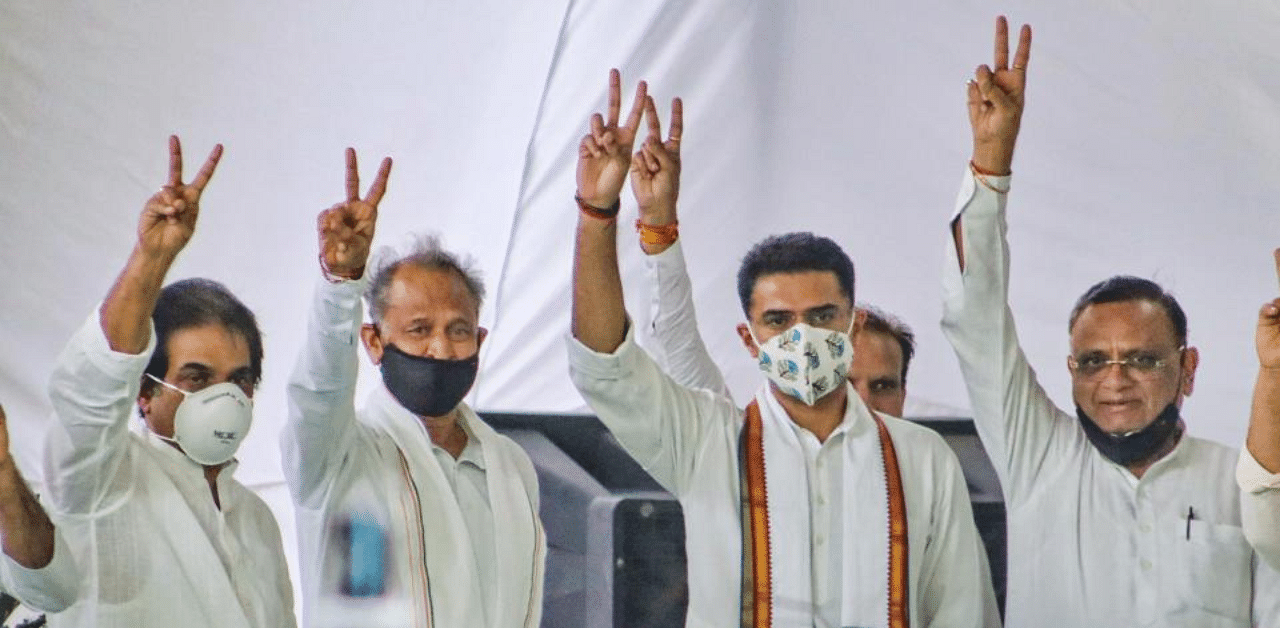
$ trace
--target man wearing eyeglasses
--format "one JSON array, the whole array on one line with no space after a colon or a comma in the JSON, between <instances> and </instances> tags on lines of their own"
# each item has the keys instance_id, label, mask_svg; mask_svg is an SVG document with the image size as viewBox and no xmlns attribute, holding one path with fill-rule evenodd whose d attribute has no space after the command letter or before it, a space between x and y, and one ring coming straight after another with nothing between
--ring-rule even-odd
<instances>
[{"instance_id":1,"label":"man wearing eyeglasses","mask_svg":"<svg viewBox=\"0 0 1280 628\"><path fill-rule=\"evenodd\" d=\"M1175 299L1152 281L1126 276L1110 277L1081 295L1069 318L1070 354L1067 361L1076 411L1062 411L1046 396L1019 345L1007 300L1009 267L1005 212L1013 151L1021 116L1032 31L1024 25L1013 63L1009 66L1007 22L998 19L994 67L980 66L967 90L974 141L973 156L959 196L944 276L946 294L943 327L960 360L979 433L1001 479L1009 518L1007 625L1011 627L1072 626L1099 628L1143 626L1214 627L1280 626L1280 580L1275 572L1258 564L1242 533L1239 501L1233 479L1236 451L1186 434L1179 409L1192 390L1200 354L1187 344L1187 318Z\"/></svg>"}]
</instances>

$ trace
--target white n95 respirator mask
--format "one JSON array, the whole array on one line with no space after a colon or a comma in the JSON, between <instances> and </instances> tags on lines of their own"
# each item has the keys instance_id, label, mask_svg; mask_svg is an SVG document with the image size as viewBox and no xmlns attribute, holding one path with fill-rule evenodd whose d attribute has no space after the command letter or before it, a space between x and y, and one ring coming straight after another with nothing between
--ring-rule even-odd
<instances>
[{"instance_id":1,"label":"white n95 respirator mask","mask_svg":"<svg viewBox=\"0 0 1280 628\"><path fill-rule=\"evenodd\" d=\"M173 438L159 437L165 440L176 443L189 458L198 464L210 466L220 465L233 457L252 423L252 401L237 384L226 382L212 385L195 392L187 392L169 383L148 374L155 382L183 394L184 398L175 411Z\"/></svg>"},{"instance_id":2,"label":"white n95 respirator mask","mask_svg":"<svg viewBox=\"0 0 1280 628\"><path fill-rule=\"evenodd\" d=\"M761 343L751 334L759 350L758 361L759 367L778 389L810 406L843 384L850 368L853 355L853 345L847 332L813 327L805 323L799 323Z\"/></svg>"}]
</instances>

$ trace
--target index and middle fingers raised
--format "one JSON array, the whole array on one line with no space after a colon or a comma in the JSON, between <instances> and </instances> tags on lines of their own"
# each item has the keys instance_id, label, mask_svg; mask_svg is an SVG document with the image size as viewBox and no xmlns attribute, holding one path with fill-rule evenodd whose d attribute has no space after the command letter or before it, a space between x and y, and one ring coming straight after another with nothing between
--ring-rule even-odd
<instances>
[{"instance_id":1,"label":"index and middle fingers raised","mask_svg":"<svg viewBox=\"0 0 1280 628\"><path fill-rule=\"evenodd\" d=\"M1008 62L1009 58L1008 47L1008 22L1005 16L998 16L996 26L996 34L994 48L994 64L993 69L996 71L1009 69ZM1029 60L1032 33L1030 25L1025 24L1020 28L1019 42L1014 57L1012 69L1019 71L1025 71Z\"/></svg>"},{"instance_id":2,"label":"index and middle fingers raised","mask_svg":"<svg viewBox=\"0 0 1280 628\"><path fill-rule=\"evenodd\" d=\"M216 144L193 180L186 187L192 188L198 193L203 191L213 175L223 153L223 148L222 144ZM170 161L170 168L167 186L175 189L183 187L182 179L183 161L180 140L176 135L171 135L169 139Z\"/></svg>"},{"instance_id":3,"label":"index and middle fingers raised","mask_svg":"<svg viewBox=\"0 0 1280 628\"><path fill-rule=\"evenodd\" d=\"M377 175L367 191L364 201L376 207L384 195L392 164L391 157L385 157L381 163ZM356 151L348 146L346 150L346 193L348 202L361 200L359 196L359 178Z\"/></svg>"},{"instance_id":4,"label":"index and middle fingers raised","mask_svg":"<svg viewBox=\"0 0 1280 628\"><path fill-rule=\"evenodd\" d=\"M617 127L619 120L621 105L621 80L619 71L611 68L610 72L607 117L604 122L607 128ZM647 98L647 85L646 81L639 81L637 88L634 101L624 128L634 131L639 127L645 102Z\"/></svg>"}]
</instances>

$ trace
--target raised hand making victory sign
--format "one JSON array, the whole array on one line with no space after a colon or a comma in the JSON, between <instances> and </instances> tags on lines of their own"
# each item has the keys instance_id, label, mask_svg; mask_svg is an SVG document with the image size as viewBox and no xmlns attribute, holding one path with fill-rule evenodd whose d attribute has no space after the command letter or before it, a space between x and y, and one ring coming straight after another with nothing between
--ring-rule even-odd
<instances>
[{"instance_id":1,"label":"raised hand making victory sign","mask_svg":"<svg viewBox=\"0 0 1280 628\"><path fill-rule=\"evenodd\" d=\"M615 68L610 73L607 120L598 113L592 115L590 122L590 132L583 137L580 143L577 173L579 203L602 210L612 208L617 201L631 163L631 150L640 124L642 111L647 99L647 84L642 80L638 85L632 108L625 125L619 126L621 99L620 74Z\"/></svg>"},{"instance_id":2,"label":"raised hand making victory sign","mask_svg":"<svg viewBox=\"0 0 1280 628\"><path fill-rule=\"evenodd\" d=\"M678 196L681 165L680 145L683 128L682 102L678 97L672 100L671 123L666 142L661 139L661 126L653 98L647 96L645 104L645 116L649 134L640 150L636 152L631 165L631 183L639 208L640 215L637 226L641 233L641 245L647 253L654 254L666 249L675 241L677 220L676 204Z\"/></svg>"},{"instance_id":3,"label":"raised hand making victory sign","mask_svg":"<svg viewBox=\"0 0 1280 628\"><path fill-rule=\"evenodd\" d=\"M1024 105L1027 66L1029 59L1032 34L1029 24L1022 27L1012 66L1009 65L1008 38L1008 24L1004 15L997 18L993 66L979 65L975 71L975 78L968 83L968 110L974 138L973 164L981 173L993 175L1009 175L1014 149Z\"/></svg>"},{"instance_id":4,"label":"raised hand making victory sign","mask_svg":"<svg viewBox=\"0 0 1280 628\"><path fill-rule=\"evenodd\" d=\"M176 255L192 237L199 211L199 202L202 192L214 173L224 149L220 143L213 148L204 164L191 182L186 184L182 182L183 161L180 142L177 136L169 136L170 166L167 183L146 202L138 227L139 244L146 253Z\"/></svg>"},{"instance_id":5,"label":"raised hand making victory sign","mask_svg":"<svg viewBox=\"0 0 1280 628\"><path fill-rule=\"evenodd\" d=\"M390 157L384 158L376 176L363 199L359 195L359 177L356 154L353 148L346 148L346 200L319 214L317 226L319 239L321 264L327 272L338 277L354 279L362 275L369 255L377 218L377 207L385 193L392 162Z\"/></svg>"}]
</instances>

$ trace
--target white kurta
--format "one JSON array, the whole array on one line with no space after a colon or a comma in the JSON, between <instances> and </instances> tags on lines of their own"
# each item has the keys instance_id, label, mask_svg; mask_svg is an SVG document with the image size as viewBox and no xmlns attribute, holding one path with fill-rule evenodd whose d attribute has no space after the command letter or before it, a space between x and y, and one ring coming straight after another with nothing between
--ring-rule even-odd
<instances>
[{"instance_id":1,"label":"white kurta","mask_svg":"<svg viewBox=\"0 0 1280 628\"><path fill-rule=\"evenodd\" d=\"M728 397L707 391L685 388L673 382L633 340L630 332L614 354L600 354L569 338L569 362L575 385L622 445L655 479L678 498L684 511L689 578L688 627L736 626L740 618L741 553L739 443L743 414ZM999 624L987 611L994 609L981 543L974 527L966 486L952 451L934 431L903 421L886 421L899 458L909 522L909 606L913 626L968 627ZM850 388L848 409L839 430L822 445L809 433L799 429L796 457L805 459L805 469L791 472L807 479L808 512L802 513L811 523L810 536L793 547L809 550L811 599L780 600L777 626L783 624L789 607L816 618L815 626L836 626L842 598L882 582L862 584L840 565L841 543L867 544L865 555L875 555L888 542L884 518L861 512L841 481L844 449L867 451L863 444L878 439L874 421L865 405ZM794 426L766 387L756 396L764 420ZM882 461L878 455L853 459L868 466L863 471L880 473ZM877 600L874 616L887 606L887 600ZM866 532L852 535L834 532L851 529ZM867 497L884 501L884 494Z\"/></svg>"},{"instance_id":2,"label":"white kurta","mask_svg":"<svg viewBox=\"0 0 1280 628\"><path fill-rule=\"evenodd\" d=\"M216 481L222 508L216 507L202 467L149 432L141 434L129 431L143 372L156 343L153 331L146 350L136 356L111 351L94 312L59 356L49 387L57 422L50 430L45 470L51 516L71 548L81 575L78 601L65 611L51 616L50 626L145 627L275 627L295 625L292 591L277 523L265 502L233 478L235 462L223 467Z\"/></svg>"},{"instance_id":3,"label":"white kurta","mask_svg":"<svg viewBox=\"0 0 1280 628\"><path fill-rule=\"evenodd\" d=\"M1280 473L1269 473L1246 449L1242 449L1237 466L1237 481L1241 490L1241 509L1242 523L1245 535L1260 556L1276 569L1280 569Z\"/></svg>"},{"instance_id":4,"label":"white kurta","mask_svg":"<svg viewBox=\"0 0 1280 628\"><path fill-rule=\"evenodd\" d=\"M466 404L459 405L459 419L468 435L468 444L457 460L432 442L421 420L399 404L381 384L372 392L358 419L354 405L362 294L365 280L334 283L319 281L308 323L308 337L289 384L290 417L282 441L285 475L296 505L303 578L305 622L310 626L414 626L507 628L539 625L546 546L538 514L538 484L531 460L517 444L488 427ZM354 517L376 522L385 542L385 592L378 597L358 598L340 593L351 549L342 542L342 526Z\"/></svg>"},{"instance_id":5,"label":"white kurta","mask_svg":"<svg viewBox=\"0 0 1280 628\"><path fill-rule=\"evenodd\" d=\"M944 273L945 299L944 330L960 360L979 434L1002 482L1009 518L1007 624L1010 628L1077 627L1083 628L1280 626L1280 583L1275 572L1255 565L1255 558L1242 533L1238 493L1232 480L1236 451L1186 434L1172 452L1151 466L1141 479L1105 458L1090 444L1075 416L1056 408L1038 382L1019 345L1007 300L1009 263L1003 195L992 192L966 174L956 207L963 230L965 270L960 273L955 247L948 242ZM991 184L1007 190L1008 177L988 177Z\"/></svg>"},{"instance_id":6,"label":"white kurta","mask_svg":"<svg viewBox=\"0 0 1280 628\"><path fill-rule=\"evenodd\" d=\"M55 528L55 540L54 553L49 563L43 567L34 569L24 567L5 554L0 554L0 588L29 608L48 613L59 612L70 606L77 597L80 576L70 549L67 545L59 528Z\"/></svg>"}]
</instances>

